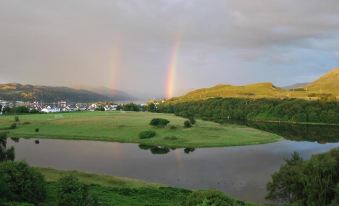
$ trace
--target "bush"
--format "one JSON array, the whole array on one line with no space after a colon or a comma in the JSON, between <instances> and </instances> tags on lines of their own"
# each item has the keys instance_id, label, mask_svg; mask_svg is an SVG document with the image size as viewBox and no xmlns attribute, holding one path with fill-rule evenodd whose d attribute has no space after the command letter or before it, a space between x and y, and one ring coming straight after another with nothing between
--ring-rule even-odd
<instances>
[{"instance_id":1,"label":"bush","mask_svg":"<svg viewBox=\"0 0 339 206\"><path fill-rule=\"evenodd\" d=\"M177 126L173 125L172 126L171 124L170 129L173 130L177 129Z\"/></svg>"},{"instance_id":2,"label":"bush","mask_svg":"<svg viewBox=\"0 0 339 206\"><path fill-rule=\"evenodd\" d=\"M25 163L21 162L4 162L0 164L0 174L2 174L2 184L5 185L7 192L6 198L8 201L12 201L25 202L37 204L37 203L42 202L46 199L46 183L43 177L40 173L36 171Z\"/></svg>"},{"instance_id":3,"label":"bush","mask_svg":"<svg viewBox=\"0 0 339 206\"><path fill-rule=\"evenodd\" d=\"M200 191L195 191L190 194L183 205L186 206L236 206L241 205L240 202L231 199L226 196L221 192L216 190L198 190Z\"/></svg>"},{"instance_id":4,"label":"bush","mask_svg":"<svg viewBox=\"0 0 339 206\"><path fill-rule=\"evenodd\" d=\"M169 122L170 124L170 121L166 119L159 118L155 118L151 120L150 125L158 127L165 127Z\"/></svg>"},{"instance_id":5,"label":"bush","mask_svg":"<svg viewBox=\"0 0 339 206\"><path fill-rule=\"evenodd\" d=\"M139 138L142 139L152 138L152 137L156 136L156 132L155 132L151 130L146 130L148 131L144 131L139 133Z\"/></svg>"},{"instance_id":6,"label":"bush","mask_svg":"<svg viewBox=\"0 0 339 206\"><path fill-rule=\"evenodd\" d=\"M61 206L95 206L99 205L97 199L93 197L93 196L89 194L88 187L84 184L80 182L77 178L71 175L61 178L58 182L58 205Z\"/></svg>"},{"instance_id":7,"label":"bush","mask_svg":"<svg viewBox=\"0 0 339 206\"><path fill-rule=\"evenodd\" d=\"M191 122L188 120L187 119L184 123L184 127L187 128L191 128L192 126Z\"/></svg>"},{"instance_id":8,"label":"bush","mask_svg":"<svg viewBox=\"0 0 339 206\"><path fill-rule=\"evenodd\" d=\"M18 116L15 116L15 122L19 122L20 121Z\"/></svg>"},{"instance_id":9,"label":"bush","mask_svg":"<svg viewBox=\"0 0 339 206\"><path fill-rule=\"evenodd\" d=\"M35 132L39 132L39 128L37 128L36 127Z\"/></svg>"},{"instance_id":10,"label":"bush","mask_svg":"<svg viewBox=\"0 0 339 206\"><path fill-rule=\"evenodd\" d=\"M4 133L0 133L0 162L5 161L13 161L15 158L14 147L7 149L7 133L3 132Z\"/></svg>"},{"instance_id":11,"label":"bush","mask_svg":"<svg viewBox=\"0 0 339 206\"><path fill-rule=\"evenodd\" d=\"M166 140L177 140L178 138L174 136L167 136L163 138Z\"/></svg>"},{"instance_id":12,"label":"bush","mask_svg":"<svg viewBox=\"0 0 339 206\"><path fill-rule=\"evenodd\" d=\"M17 124L16 123L12 123L9 128L10 129L16 129L17 128Z\"/></svg>"},{"instance_id":13,"label":"bush","mask_svg":"<svg viewBox=\"0 0 339 206\"><path fill-rule=\"evenodd\" d=\"M196 122L195 118L193 117L189 117L188 119L193 126Z\"/></svg>"}]
</instances>

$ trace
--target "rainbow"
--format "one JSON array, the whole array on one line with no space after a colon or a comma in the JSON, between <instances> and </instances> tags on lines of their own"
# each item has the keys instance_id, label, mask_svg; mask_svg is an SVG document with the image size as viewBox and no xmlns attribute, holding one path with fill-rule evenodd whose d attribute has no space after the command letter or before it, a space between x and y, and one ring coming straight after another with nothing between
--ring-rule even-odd
<instances>
[{"instance_id":1,"label":"rainbow","mask_svg":"<svg viewBox=\"0 0 339 206\"><path fill-rule=\"evenodd\" d=\"M181 39L178 35L177 38L176 38L171 52L169 64L167 68L167 72L165 90L165 95L166 99L168 99L172 98L174 93L175 87L175 79L177 67L177 59L180 45L181 41L179 40Z\"/></svg>"}]
</instances>

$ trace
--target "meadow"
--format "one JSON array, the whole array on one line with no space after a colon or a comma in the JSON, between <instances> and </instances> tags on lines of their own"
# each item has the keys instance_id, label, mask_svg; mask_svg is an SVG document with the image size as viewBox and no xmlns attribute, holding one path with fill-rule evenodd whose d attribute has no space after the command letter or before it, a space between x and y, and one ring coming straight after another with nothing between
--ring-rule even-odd
<instances>
[{"instance_id":1,"label":"meadow","mask_svg":"<svg viewBox=\"0 0 339 206\"><path fill-rule=\"evenodd\" d=\"M188 147L216 147L231 146L248 145L268 143L277 141L282 138L277 135L240 125L222 125L212 122L200 120L196 121L192 128L184 128L184 123L187 119L170 114L142 112L75 112L73 113L36 114L24 115L19 115L19 120L15 129L8 129L11 124L15 123L15 116L9 115L0 117L0 129L8 131L8 136L16 138L48 138L59 139L88 140L109 141L135 143L181 148ZM164 118L170 121L169 125L164 128L158 128L148 125L153 118ZM156 131L156 136L148 139L139 139L139 133L148 130Z\"/></svg>"}]
</instances>

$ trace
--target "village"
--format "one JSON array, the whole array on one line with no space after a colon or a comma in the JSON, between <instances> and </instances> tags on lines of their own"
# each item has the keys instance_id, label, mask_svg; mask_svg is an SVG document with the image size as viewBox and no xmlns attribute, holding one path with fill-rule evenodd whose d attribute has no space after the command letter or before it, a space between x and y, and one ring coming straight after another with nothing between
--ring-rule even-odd
<instances>
[{"instance_id":1,"label":"village","mask_svg":"<svg viewBox=\"0 0 339 206\"><path fill-rule=\"evenodd\" d=\"M114 111L119 110L119 104L117 104L110 102L88 103L70 103L64 100L56 101L58 102L48 103L44 103L41 101L26 102L24 101L14 101L0 100L0 114L3 114L6 109L17 108L21 107L23 108L27 108L29 112L36 113L49 113L64 112L87 111L98 111L96 110L105 111Z\"/></svg>"}]
</instances>

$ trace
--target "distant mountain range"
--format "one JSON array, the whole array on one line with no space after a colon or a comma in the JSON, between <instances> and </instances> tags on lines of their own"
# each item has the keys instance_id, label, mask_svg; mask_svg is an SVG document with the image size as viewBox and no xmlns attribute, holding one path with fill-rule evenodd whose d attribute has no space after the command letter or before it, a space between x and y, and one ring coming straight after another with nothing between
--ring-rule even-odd
<instances>
[{"instance_id":1,"label":"distant mountain range","mask_svg":"<svg viewBox=\"0 0 339 206\"><path fill-rule=\"evenodd\" d=\"M47 102L55 102L61 100L65 100L69 102L83 102L110 101L125 101L133 98L126 93L115 90L110 90L107 88L101 89L99 88L92 91L81 89L77 89L66 87L39 86L35 85L25 85L14 83L7 84L0 84L0 99L9 100L30 101L37 100Z\"/></svg>"},{"instance_id":2,"label":"distant mountain range","mask_svg":"<svg viewBox=\"0 0 339 206\"><path fill-rule=\"evenodd\" d=\"M295 98L312 99L316 99L325 96L339 97L339 68L336 68L327 73L316 81L309 83L298 84L283 88L278 87L269 82L265 83L259 83L241 86L237 86L220 84L210 88L205 88L192 91L183 96L173 98L168 101L191 101L211 98L222 97L250 98Z\"/></svg>"},{"instance_id":3,"label":"distant mountain range","mask_svg":"<svg viewBox=\"0 0 339 206\"><path fill-rule=\"evenodd\" d=\"M311 83L308 82L306 83L299 83L287 86L281 87L284 89L290 90L291 89L296 89L303 88L307 85Z\"/></svg>"}]
</instances>

